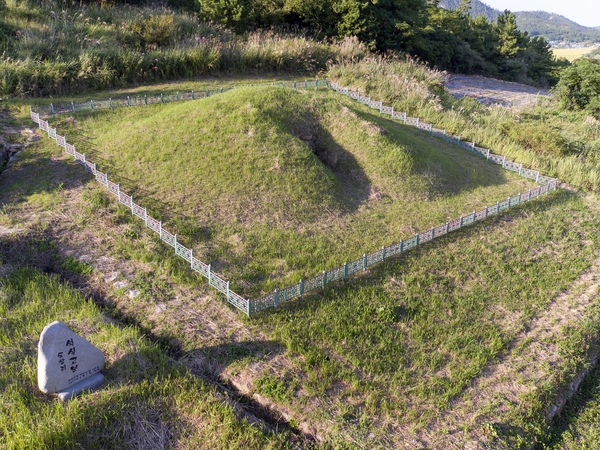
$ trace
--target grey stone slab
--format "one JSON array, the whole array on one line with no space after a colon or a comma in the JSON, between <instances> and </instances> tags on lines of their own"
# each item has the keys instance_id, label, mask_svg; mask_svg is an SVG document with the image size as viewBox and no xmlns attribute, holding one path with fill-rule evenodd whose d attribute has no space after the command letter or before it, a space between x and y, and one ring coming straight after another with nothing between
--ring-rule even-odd
<instances>
[{"instance_id":1,"label":"grey stone slab","mask_svg":"<svg viewBox=\"0 0 600 450\"><path fill-rule=\"evenodd\" d=\"M67 401L74 397L79 395L85 391L90 391L96 389L103 384L104 380L104 375L100 373L96 373L80 382L63 391L57 392L58 397L63 401Z\"/></svg>"},{"instance_id":2,"label":"grey stone slab","mask_svg":"<svg viewBox=\"0 0 600 450\"><path fill-rule=\"evenodd\" d=\"M69 329L67 325L58 320L44 327L38 345L38 386L41 391L47 393L53 393L67 390L84 380L100 372L105 365L105 358L102 351Z\"/></svg>"}]
</instances>

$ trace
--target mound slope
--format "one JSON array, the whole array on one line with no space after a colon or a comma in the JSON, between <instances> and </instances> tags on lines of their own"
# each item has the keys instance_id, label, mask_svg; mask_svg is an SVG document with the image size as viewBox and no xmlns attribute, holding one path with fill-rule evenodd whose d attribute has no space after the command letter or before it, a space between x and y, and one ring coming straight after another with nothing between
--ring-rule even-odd
<instances>
[{"instance_id":1,"label":"mound slope","mask_svg":"<svg viewBox=\"0 0 600 450\"><path fill-rule=\"evenodd\" d=\"M103 113L78 119L68 132L91 136L86 151L97 161L104 161L112 177L122 182L166 221L174 221L180 235L203 247L193 249L233 279L240 279L265 287L282 277L292 281L407 236L419 230L527 189L533 185L502 170L454 149L427 135L375 115L369 110L331 92L301 91L270 87L240 89L198 101Z\"/></svg>"}]
</instances>

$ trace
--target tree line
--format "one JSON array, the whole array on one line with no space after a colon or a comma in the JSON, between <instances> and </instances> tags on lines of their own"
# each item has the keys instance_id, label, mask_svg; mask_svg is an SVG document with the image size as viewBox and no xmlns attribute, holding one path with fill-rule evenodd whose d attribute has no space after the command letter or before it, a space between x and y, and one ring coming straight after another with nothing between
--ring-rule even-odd
<instances>
[{"instance_id":1,"label":"tree line","mask_svg":"<svg viewBox=\"0 0 600 450\"><path fill-rule=\"evenodd\" d=\"M194 5L201 19L213 21L222 24L239 33L266 27L288 27L306 30L321 39L356 36L373 51L383 53L390 51L408 53L440 69L460 73L485 75L543 86L555 84L558 79L558 69L567 63L554 61L552 53L546 40L538 36L533 37L517 28L515 15L508 11L500 14L494 22L483 16L472 17L469 13L470 0L463 0L458 9L450 10L440 8L438 0L380 0L376 2L368 0L198 0Z\"/></svg>"}]
</instances>

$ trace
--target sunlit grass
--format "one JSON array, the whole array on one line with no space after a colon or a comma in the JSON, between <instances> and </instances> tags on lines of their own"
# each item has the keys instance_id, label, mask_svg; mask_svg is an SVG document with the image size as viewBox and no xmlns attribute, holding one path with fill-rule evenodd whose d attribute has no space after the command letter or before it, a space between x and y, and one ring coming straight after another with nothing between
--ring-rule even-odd
<instances>
[{"instance_id":1,"label":"sunlit grass","mask_svg":"<svg viewBox=\"0 0 600 450\"><path fill-rule=\"evenodd\" d=\"M532 183L414 129L383 118L339 95L325 91L296 91L280 88L246 88L192 102L118 110L77 117L74 126L70 120L59 121L57 127L83 152L140 203L148 206L151 214L178 233L182 242L193 247L195 255L211 264L249 294L272 289L342 264L369 252L534 187Z\"/></svg>"}]
</instances>

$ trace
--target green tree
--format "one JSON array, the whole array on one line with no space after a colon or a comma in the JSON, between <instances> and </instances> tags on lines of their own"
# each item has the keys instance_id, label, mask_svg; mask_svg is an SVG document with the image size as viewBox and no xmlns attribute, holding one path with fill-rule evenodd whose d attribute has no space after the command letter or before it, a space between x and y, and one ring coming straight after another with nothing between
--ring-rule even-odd
<instances>
[{"instance_id":1,"label":"green tree","mask_svg":"<svg viewBox=\"0 0 600 450\"><path fill-rule=\"evenodd\" d=\"M600 61L592 58L581 58L574 61L571 66L564 68L555 89L558 94L562 107L566 109L574 109L585 110L599 117L600 113Z\"/></svg>"}]
</instances>

